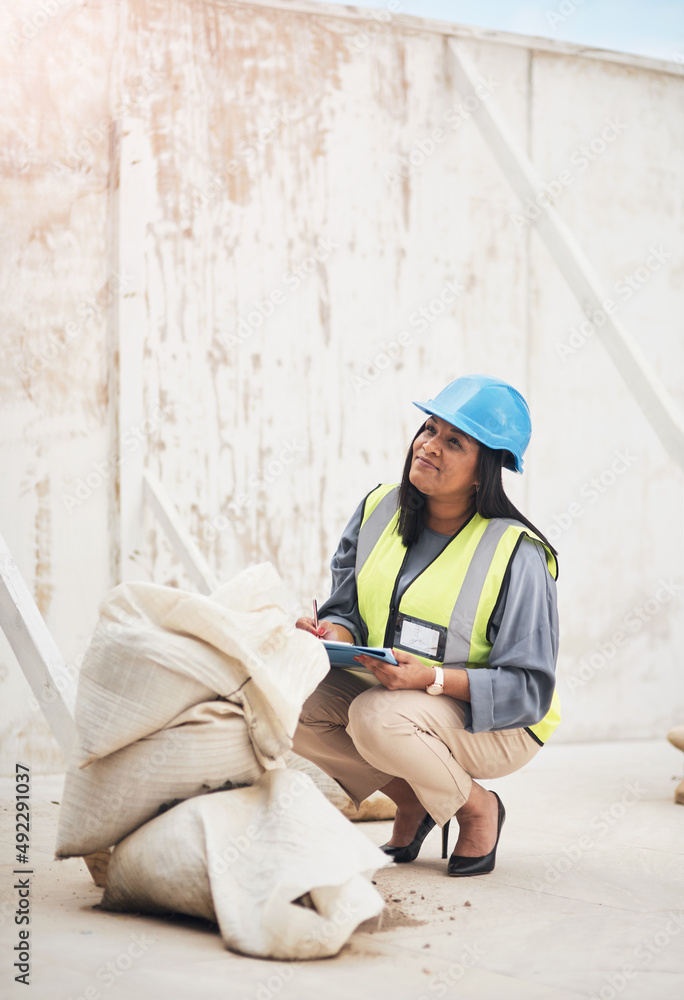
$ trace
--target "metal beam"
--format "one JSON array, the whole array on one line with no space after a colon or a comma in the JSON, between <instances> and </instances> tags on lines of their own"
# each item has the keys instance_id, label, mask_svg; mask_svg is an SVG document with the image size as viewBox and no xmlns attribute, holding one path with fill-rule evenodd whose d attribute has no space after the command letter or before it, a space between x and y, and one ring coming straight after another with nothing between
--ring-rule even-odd
<instances>
[{"instance_id":1,"label":"metal beam","mask_svg":"<svg viewBox=\"0 0 684 1000\"><path fill-rule=\"evenodd\" d=\"M684 467L684 419L646 357L630 333L606 308L610 297L602 289L598 277L578 243L553 206L549 204L534 221L536 229L585 314L590 317L601 314L601 325L596 324L596 333L622 378L668 453L680 466ZM544 192L544 185L530 160L511 134L492 99L483 102L477 98L477 71L461 45L452 39L449 43L453 55L456 85L463 99L473 94L478 105L472 116L515 192L523 204L534 200Z\"/></svg>"},{"instance_id":2,"label":"metal beam","mask_svg":"<svg viewBox=\"0 0 684 1000\"><path fill-rule=\"evenodd\" d=\"M151 473L144 471L144 494L145 500L153 511L164 529L173 547L183 564L188 574L202 593L208 595L218 588L218 580L188 531L159 481Z\"/></svg>"},{"instance_id":3,"label":"metal beam","mask_svg":"<svg viewBox=\"0 0 684 1000\"><path fill-rule=\"evenodd\" d=\"M4 540L0 534L0 626L6 635L19 664L54 735L67 760L77 736L74 714L77 684L75 678L67 671L62 657ZM106 886L106 875L110 852L106 850L82 857L95 884L100 887Z\"/></svg>"},{"instance_id":4,"label":"metal beam","mask_svg":"<svg viewBox=\"0 0 684 1000\"><path fill-rule=\"evenodd\" d=\"M76 680L67 672L64 661L4 540L0 535L0 625L35 696L61 749L67 758L77 734L73 716L76 696Z\"/></svg>"}]
</instances>

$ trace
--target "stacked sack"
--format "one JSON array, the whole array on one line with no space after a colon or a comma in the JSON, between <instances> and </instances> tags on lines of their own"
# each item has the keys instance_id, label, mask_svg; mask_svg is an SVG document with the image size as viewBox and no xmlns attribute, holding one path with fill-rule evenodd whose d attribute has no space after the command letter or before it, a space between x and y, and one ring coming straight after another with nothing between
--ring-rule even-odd
<instances>
[{"instance_id":1,"label":"stacked sack","mask_svg":"<svg viewBox=\"0 0 684 1000\"><path fill-rule=\"evenodd\" d=\"M305 774L285 769L268 771L251 787L201 796L184 802L139 829L114 849L102 905L104 909L162 914L176 912L217 921L227 947L244 954L281 960L322 958L336 954L361 922L380 913L384 903L365 875L388 863L388 859L332 805Z\"/></svg>"},{"instance_id":2,"label":"stacked sack","mask_svg":"<svg viewBox=\"0 0 684 1000\"><path fill-rule=\"evenodd\" d=\"M270 563L248 569L208 597L145 583L122 584L107 595L80 674L76 708L77 740L69 762L59 820L56 854L60 857L88 855L115 845L103 906L119 909L188 913L218 920L227 945L249 954L280 958L321 957L335 953L358 923L380 911L383 901L361 875L386 863L386 857L350 825L304 775L283 770L303 702L329 670L328 656L318 639L292 626L283 585ZM233 883L226 890L226 871L215 872L216 862L241 837L240 871L259 870L275 855L270 847L264 860L262 839L245 832L256 814L260 829L283 797L288 801L286 855L266 864L274 891L243 899ZM311 937L312 921L323 920L340 893L345 899L351 890L360 908L335 934ZM261 928L260 934L233 934L230 916L233 904L242 915L252 899L252 926ZM287 934L274 953L281 918L291 927L307 928L304 934ZM318 865L311 866L311 822L328 836L315 840ZM176 874L163 888L159 877L164 871ZM185 860L176 873L175 854ZM269 931L264 933L263 921L268 912Z\"/></svg>"}]
</instances>

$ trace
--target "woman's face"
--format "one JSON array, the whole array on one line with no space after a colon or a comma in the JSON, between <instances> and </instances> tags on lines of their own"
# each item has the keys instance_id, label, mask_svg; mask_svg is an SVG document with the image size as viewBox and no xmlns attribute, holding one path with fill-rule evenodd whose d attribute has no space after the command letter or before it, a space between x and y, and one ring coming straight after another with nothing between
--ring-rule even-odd
<instances>
[{"instance_id":1,"label":"woman's face","mask_svg":"<svg viewBox=\"0 0 684 1000\"><path fill-rule=\"evenodd\" d=\"M477 472L479 445L472 437L438 417L430 416L424 429L413 443L413 457L409 477L411 482L416 488L429 497L437 499L451 499L462 501L471 497L478 479Z\"/></svg>"}]
</instances>

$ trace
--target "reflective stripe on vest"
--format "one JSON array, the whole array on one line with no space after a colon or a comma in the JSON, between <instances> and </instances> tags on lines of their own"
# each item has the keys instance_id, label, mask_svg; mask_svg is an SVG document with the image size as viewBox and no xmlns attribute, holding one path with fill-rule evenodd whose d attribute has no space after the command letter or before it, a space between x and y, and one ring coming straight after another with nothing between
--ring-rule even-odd
<instances>
[{"instance_id":1,"label":"reflective stripe on vest","mask_svg":"<svg viewBox=\"0 0 684 1000\"><path fill-rule=\"evenodd\" d=\"M356 577L360 613L368 631L367 645L395 645L394 636L387 635L399 612L448 629L443 660L416 654L423 663L466 663L471 667L486 667L492 646L487 635L509 564L524 535L543 546L549 571L554 578L558 574L554 555L535 534L519 522L503 518L487 519L475 514L441 552L406 588L396 601L395 587L408 551L395 530L398 522L398 486L381 485L367 497L357 545ZM558 694L554 692L552 704L545 717L527 730L541 743L546 741L560 721Z\"/></svg>"}]
</instances>

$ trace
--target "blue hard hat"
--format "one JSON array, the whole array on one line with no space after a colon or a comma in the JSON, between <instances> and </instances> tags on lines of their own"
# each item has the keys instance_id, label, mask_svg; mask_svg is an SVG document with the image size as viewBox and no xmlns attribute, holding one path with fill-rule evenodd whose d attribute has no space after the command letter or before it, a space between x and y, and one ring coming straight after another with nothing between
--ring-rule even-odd
<instances>
[{"instance_id":1,"label":"blue hard hat","mask_svg":"<svg viewBox=\"0 0 684 1000\"><path fill-rule=\"evenodd\" d=\"M521 474L523 466L523 456L531 437L531 423L529 409L523 396L509 384L499 379L485 375L469 375L454 380L435 397L424 403L414 401L414 405L428 414L437 416L465 432L479 442L493 449L503 449L511 454L504 457L504 466Z\"/></svg>"}]
</instances>

